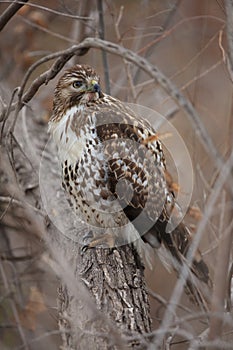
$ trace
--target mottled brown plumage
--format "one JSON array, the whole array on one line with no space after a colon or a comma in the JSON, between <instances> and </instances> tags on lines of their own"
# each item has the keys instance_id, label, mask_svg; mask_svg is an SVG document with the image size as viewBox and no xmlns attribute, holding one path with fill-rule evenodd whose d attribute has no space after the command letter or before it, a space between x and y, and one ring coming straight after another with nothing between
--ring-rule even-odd
<instances>
[{"instance_id":1,"label":"mottled brown plumage","mask_svg":"<svg viewBox=\"0 0 233 350\"><path fill-rule=\"evenodd\" d=\"M149 123L120 101L103 93L100 88L99 77L91 67L84 65L76 65L64 73L58 83L55 91L53 113L50 122L50 130L57 145L59 157L62 165L62 179L64 189L68 192L73 206L80 218L89 224L93 229L102 228L103 232L113 235L118 244L122 244L133 241L140 236L139 241L143 241L154 247L164 246L172 258L175 269L179 272L182 265L186 263L186 255L191 243L191 236L186 226L182 223L177 224L170 220L173 209L179 210L172 191L167 181L165 161L161 143ZM196 300L203 301L202 295L196 285L196 280L203 281L206 285L210 285L208 268L202 259L201 254L197 252L192 265L187 285ZM171 233L167 228L173 226Z\"/></svg>"}]
</instances>

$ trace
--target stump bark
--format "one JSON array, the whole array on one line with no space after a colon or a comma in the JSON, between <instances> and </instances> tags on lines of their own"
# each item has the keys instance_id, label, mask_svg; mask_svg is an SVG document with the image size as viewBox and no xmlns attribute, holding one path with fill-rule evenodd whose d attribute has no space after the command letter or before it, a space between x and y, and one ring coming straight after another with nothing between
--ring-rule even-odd
<instances>
[{"instance_id":1,"label":"stump bark","mask_svg":"<svg viewBox=\"0 0 233 350\"><path fill-rule=\"evenodd\" d=\"M74 279L83 285L82 286L93 303L91 313L86 304L87 300L82 298L78 298L68 285L61 284L58 291L58 302L59 326L62 334L63 348L67 350L80 349L90 350L105 349L144 349L149 344L144 336L151 331L151 324L149 303L144 276L144 269L137 252L132 245L126 245L118 248L110 249L101 248L89 249L83 252L80 246L72 247L73 242L66 242L66 249L73 252L70 258L70 263L74 272Z\"/></svg>"}]
</instances>

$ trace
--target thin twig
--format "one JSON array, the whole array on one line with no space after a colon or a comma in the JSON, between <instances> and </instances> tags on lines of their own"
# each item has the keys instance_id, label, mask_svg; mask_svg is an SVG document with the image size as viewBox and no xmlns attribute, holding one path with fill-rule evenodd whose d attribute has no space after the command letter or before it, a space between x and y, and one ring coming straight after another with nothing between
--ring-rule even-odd
<instances>
[{"instance_id":1,"label":"thin twig","mask_svg":"<svg viewBox=\"0 0 233 350\"><path fill-rule=\"evenodd\" d=\"M154 79L178 104L183 110L195 129L198 136L206 151L211 157L212 157L219 173L224 165L224 162L215 145L209 135L201 119L192 104L162 72L154 65L144 58L131 51L111 42L106 41L96 38L86 38L83 42L78 45L75 45L68 49L47 56L37 62L31 66L24 79L23 88L21 85L21 95L29 77L35 68L41 64L55 58L58 58L50 69L42 74L36 79L32 83L28 90L24 93L20 99L19 105L22 107L25 103L29 102L38 90L42 84L47 84L49 80L53 79L63 67L68 60L74 55L83 55L91 48L103 49L106 51L121 57L133 63L139 67ZM233 187L231 182L228 187L231 193L233 193ZM16 107L14 103L12 107Z\"/></svg>"},{"instance_id":2,"label":"thin twig","mask_svg":"<svg viewBox=\"0 0 233 350\"><path fill-rule=\"evenodd\" d=\"M192 56L191 60L187 61L189 62L183 66L182 67L181 69L176 72L176 73L169 77L170 79L174 80L174 78L175 78L187 70L187 68L194 64L195 61L207 50L217 37L221 35L225 26L224 24L221 29L214 34L207 42L197 53L196 55Z\"/></svg>"},{"instance_id":3,"label":"thin twig","mask_svg":"<svg viewBox=\"0 0 233 350\"><path fill-rule=\"evenodd\" d=\"M0 196L0 202L5 203L10 205L12 204L16 205L20 207L28 207L39 214L43 216L45 215L41 210L35 207L28 203L24 202L23 202L12 197L6 196Z\"/></svg>"},{"instance_id":4,"label":"thin twig","mask_svg":"<svg viewBox=\"0 0 233 350\"><path fill-rule=\"evenodd\" d=\"M130 66L129 61L128 63L126 59L124 59L124 65L126 73L126 75L131 92L132 93L133 101L134 102L136 103L137 95L135 88L135 84L134 84ZM123 48L123 46L122 37L119 28L121 19L122 19L124 7L122 6L121 5L119 13L117 17L114 22L114 26L118 43L122 45Z\"/></svg>"},{"instance_id":5,"label":"thin twig","mask_svg":"<svg viewBox=\"0 0 233 350\"><path fill-rule=\"evenodd\" d=\"M27 155L18 141L15 135L12 132L11 136L15 143L16 143L17 147L23 155L30 165L34 173L36 174L36 171L31 160Z\"/></svg>"},{"instance_id":6,"label":"thin twig","mask_svg":"<svg viewBox=\"0 0 233 350\"><path fill-rule=\"evenodd\" d=\"M233 163L233 151L232 154L224 165L215 183L215 185L208 199L203 218L200 223L197 231L187 254L187 264L191 263L205 228L208 221L212 214L213 209L216 201L228 177L232 167ZM183 278L178 280L171 297L170 302L168 306L164 315L163 321L160 327L163 331L169 330L170 325L172 321L172 316L174 311L176 307L175 304L179 302L186 280L188 276L188 267L184 265L181 270L181 274ZM157 337L148 349L148 350L157 349L163 340L162 335L158 335Z\"/></svg>"},{"instance_id":7,"label":"thin twig","mask_svg":"<svg viewBox=\"0 0 233 350\"><path fill-rule=\"evenodd\" d=\"M159 42L175 31L177 28L187 22L194 21L192 20L208 19L217 21L223 24L223 25L225 24L225 20L219 17L210 15L197 15L199 16L195 16L189 17L182 19L174 25L174 26L167 30L160 36L153 41L152 41L149 43L144 47L139 50L138 54L141 54L151 46L158 42Z\"/></svg>"},{"instance_id":8,"label":"thin twig","mask_svg":"<svg viewBox=\"0 0 233 350\"><path fill-rule=\"evenodd\" d=\"M80 20L85 21L93 20L93 18L84 16L79 16L62 12L57 11L50 8L46 7L33 3L28 3L27 6L38 9L54 14L59 15L63 17L68 17L68 18ZM1 0L2 3L12 3L12 0ZM18 4L21 4L22 7L24 3L24 0L20 0L22 1L17 1Z\"/></svg>"},{"instance_id":9,"label":"thin twig","mask_svg":"<svg viewBox=\"0 0 233 350\"><path fill-rule=\"evenodd\" d=\"M3 212L0 217L0 221L3 219L9 208L13 199L13 198L9 201L8 202L7 206Z\"/></svg>"},{"instance_id":10,"label":"thin twig","mask_svg":"<svg viewBox=\"0 0 233 350\"><path fill-rule=\"evenodd\" d=\"M168 301L160 295L154 292L153 290L149 289L148 288L148 293L152 298L156 300L165 307L167 307ZM184 306L180 304L175 305L182 310L188 313L189 315L191 312L191 310L187 307Z\"/></svg>"},{"instance_id":11,"label":"thin twig","mask_svg":"<svg viewBox=\"0 0 233 350\"><path fill-rule=\"evenodd\" d=\"M94 26L90 26L88 22L80 21L73 21L73 22L69 36L69 37L77 43L81 42L83 40L88 36L87 33L96 33L96 27ZM85 0L87 1L79 1L77 8L75 12L84 17L88 17L89 13L91 13L91 11L90 0ZM74 65L80 62L78 56L74 56L70 61L70 65ZM65 3L63 3L63 8L64 6L69 13L70 9L66 8Z\"/></svg>"},{"instance_id":12,"label":"thin twig","mask_svg":"<svg viewBox=\"0 0 233 350\"><path fill-rule=\"evenodd\" d=\"M10 304L15 321L17 325L18 330L23 343L24 349L26 350L30 350L27 341L27 339L20 321L19 313L18 312L15 301L12 299L9 300ZM8 282L3 265L4 264L0 264L0 271L2 276L4 288L7 291L5 292L9 292L10 290L9 282Z\"/></svg>"},{"instance_id":13,"label":"thin twig","mask_svg":"<svg viewBox=\"0 0 233 350\"><path fill-rule=\"evenodd\" d=\"M226 13L227 25L227 34L228 48L229 60L231 72L233 72L233 0L225 0Z\"/></svg>"},{"instance_id":14,"label":"thin twig","mask_svg":"<svg viewBox=\"0 0 233 350\"><path fill-rule=\"evenodd\" d=\"M180 87L178 88L182 91L186 89L191 85L197 81L201 79L214 70L222 64L222 58L219 60L214 64L207 69L203 71L204 72L198 74L194 76L194 78L190 80L186 83Z\"/></svg>"},{"instance_id":15,"label":"thin twig","mask_svg":"<svg viewBox=\"0 0 233 350\"><path fill-rule=\"evenodd\" d=\"M33 347L32 345L37 343L42 340L48 338L46 337L50 337L54 335L60 335L60 330L52 330L54 331L49 331L45 332L45 331L40 335L33 338L28 341L28 345L31 346L30 349L34 348ZM20 345L15 348L15 350L25 350L25 346L24 345Z\"/></svg>"},{"instance_id":16,"label":"thin twig","mask_svg":"<svg viewBox=\"0 0 233 350\"><path fill-rule=\"evenodd\" d=\"M8 7L3 13L0 17L0 31L2 30L9 21L15 14L20 8L24 6L24 4L28 2L28 0L22 0L20 4L17 0L16 0L8 6Z\"/></svg>"},{"instance_id":17,"label":"thin twig","mask_svg":"<svg viewBox=\"0 0 233 350\"><path fill-rule=\"evenodd\" d=\"M219 247L219 243L223 240L225 240L228 235L230 235L233 229L233 219L232 219L227 228L225 228L223 233L220 232L220 235L214 240L211 243L208 249L203 253L202 254L203 256L207 254L209 254L215 250ZM228 207L231 209L232 207L232 202L230 202Z\"/></svg>"},{"instance_id":18,"label":"thin twig","mask_svg":"<svg viewBox=\"0 0 233 350\"><path fill-rule=\"evenodd\" d=\"M226 53L222 43L223 37L223 29L221 29L218 34L218 40L219 38L218 42L220 50L221 50L223 62L226 63L227 57L226 58Z\"/></svg>"},{"instance_id":19,"label":"thin twig","mask_svg":"<svg viewBox=\"0 0 233 350\"><path fill-rule=\"evenodd\" d=\"M1 260L5 261L3 260L18 262L30 260L34 259L35 257L29 254L28 255L18 256L11 256L3 254L0 254L0 260Z\"/></svg>"},{"instance_id":20,"label":"thin twig","mask_svg":"<svg viewBox=\"0 0 233 350\"><path fill-rule=\"evenodd\" d=\"M10 103L7 107L7 105L3 106L2 112L0 116L0 122L6 118L10 111L14 110L18 107L18 113L21 109L21 108L31 100L42 85L45 85L59 73L68 60L76 54L79 56L84 55L89 49L78 48L78 46L73 46L66 50L51 54L46 56L42 58L36 62L29 68L24 77L20 86L14 90L19 91L18 96L18 101L14 103ZM29 78L34 70L43 63L47 62L57 58L57 59L54 63L51 68L43 73L33 81L29 89L24 93L25 88ZM12 124L10 131L13 132L16 121L16 117Z\"/></svg>"},{"instance_id":21,"label":"thin twig","mask_svg":"<svg viewBox=\"0 0 233 350\"><path fill-rule=\"evenodd\" d=\"M176 12L180 5L181 1L182 0L176 0L175 3L172 4L170 9L169 9L167 17L166 17L164 22L162 25L160 30L158 34L156 32L156 36L154 36L155 39L151 42L154 42L152 46L151 44L146 51L144 57L146 58L150 57L151 54L155 47L158 42L156 37L160 32L160 37L162 32L163 33L164 33L169 25ZM140 71L138 68L135 74L133 79L135 86L139 78Z\"/></svg>"},{"instance_id":22,"label":"thin twig","mask_svg":"<svg viewBox=\"0 0 233 350\"><path fill-rule=\"evenodd\" d=\"M30 26L48 34L56 38L58 38L67 42L72 43L70 44L77 43L77 40L71 39L73 38L67 37L65 36L50 30L41 25L34 22L33 21L26 18L22 16L18 15L22 21Z\"/></svg>"},{"instance_id":23,"label":"thin twig","mask_svg":"<svg viewBox=\"0 0 233 350\"><path fill-rule=\"evenodd\" d=\"M233 298L232 291L233 275L233 263L232 261L231 266L229 270L228 282L227 291L227 310L232 310L232 299L233 301L232 296Z\"/></svg>"},{"instance_id":24,"label":"thin twig","mask_svg":"<svg viewBox=\"0 0 233 350\"><path fill-rule=\"evenodd\" d=\"M103 8L103 4L102 0L97 0L97 6L99 18L99 38L103 40L105 39L105 28L104 21ZM105 50L102 50L102 56L104 72L105 84L106 91L109 95L111 93L110 84L109 70L108 63L107 55Z\"/></svg>"},{"instance_id":25,"label":"thin twig","mask_svg":"<svg viewBox=\"0 0 233 350\"><path fill-rule=\"evenodd\" d=\"M221 315L223 315L225 308L225 303L227 288L227 281L228 269L231 251L232 241L232 235L229 231L225 238L220 240L218 249L217 258L217 265L215 270L214 283L213 295L212 300L212 312L221 316L212 316L210 319L210 323L209 340L219 339L221 336L223 323L223 319ZM226 225L223 223L227 220L225 207L223 206L220 217L220 223L219 232L224 231ZM223 193L222 202L225 203L226 197L226 193Z\"/></svg>"},{"instance_id":26,"label":"thin twig","mask_svg":"<svg viewBox=\"0 0 233 350\"><path fill-rule=\"evenodd\" d=\"M13 101L16 94L19 90L19 87L16 87L13 91L11 95L11 97L8 105L5 105L2 100L2 108L0 118L0 122L3 121L0 134L0 144L2 144L3 137L6 121L10 113L11 109L13 109L12 104L13 106Z\"/></svg>"}]
</instances>

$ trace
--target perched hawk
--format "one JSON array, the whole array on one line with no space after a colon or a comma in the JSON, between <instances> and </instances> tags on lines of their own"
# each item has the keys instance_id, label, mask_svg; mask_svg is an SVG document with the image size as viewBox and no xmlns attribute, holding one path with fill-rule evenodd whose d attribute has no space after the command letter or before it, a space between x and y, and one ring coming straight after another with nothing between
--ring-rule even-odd
<instances>
[{"instance_id":1,"label":"perched hawk","mask_svg":"<svg viewBox=\"0 0 233 350\"><path fill-rule=\"evenodd\" d=\"M113 237L116 242L123 239L124 243L135 241L135 237L140 237L137 241L145 242L155 248L164 247L172 258L175 268L179 273L180 267L186 262L186 255L191 242L189 230L183 223L176 224L170 220L172 211L178 208L172 191L166 176L166 167L162 145L151 125L130 108L120 101L102 92L100 85L100 80L94 69L86 65L76 65L66 71L59 81L55 90L53 113L49 123L49 127L58 148L58 153L62 168L62 181L64 189L68 192L73 207L77 214L83 220L91 226L93 232L103 228L104 235L93 238L89 245L91 247L97 245L108 236ZM195 286L194 279L210 286L209 271L198 251L194 258L187 283L189 290L197 300L201 298L199 291Z\"/></svg>"}]
</instances>

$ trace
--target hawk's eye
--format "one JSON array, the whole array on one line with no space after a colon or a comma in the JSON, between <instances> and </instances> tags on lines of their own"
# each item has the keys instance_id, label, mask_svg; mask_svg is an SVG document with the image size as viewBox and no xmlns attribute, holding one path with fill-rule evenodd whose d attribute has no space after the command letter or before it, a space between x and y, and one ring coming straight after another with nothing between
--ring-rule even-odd
<instances>
[{"instance_id":1,"label":"hawk's eye","mask_svg":"<svg viewBox=\"0 0 233 350\"><path fill-rule=\"evenodd\" d=\"M73 87L76 88L78 88L82 86L83 84L83 82L81 81L74 81L73 83Z\"/></svg>"}]
</instances>

